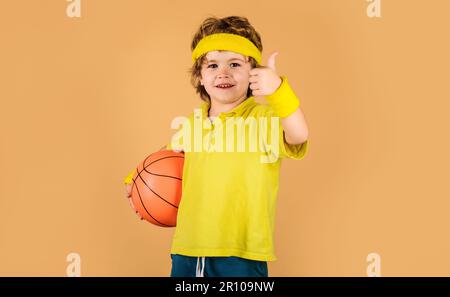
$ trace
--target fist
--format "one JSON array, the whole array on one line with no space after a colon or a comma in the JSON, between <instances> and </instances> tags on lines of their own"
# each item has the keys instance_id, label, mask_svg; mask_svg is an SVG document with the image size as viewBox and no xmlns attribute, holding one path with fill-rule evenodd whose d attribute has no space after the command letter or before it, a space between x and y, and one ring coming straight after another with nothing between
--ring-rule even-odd
<instances>
[{"instance_id":1,"label":"fist","mask_svg":"<svg viewBox=\"0 0 450 297\"><path fill-rule=\"evenodd\" d=\"M273 52L268 59L267 66L263 66L251 69L249 72L249 77L250 87L253 96L264 96L273 94L278 88L281 84L282 80L278 75L276 71L275 62L275 58L278 52Z\"/></svg>"}]
</instances>

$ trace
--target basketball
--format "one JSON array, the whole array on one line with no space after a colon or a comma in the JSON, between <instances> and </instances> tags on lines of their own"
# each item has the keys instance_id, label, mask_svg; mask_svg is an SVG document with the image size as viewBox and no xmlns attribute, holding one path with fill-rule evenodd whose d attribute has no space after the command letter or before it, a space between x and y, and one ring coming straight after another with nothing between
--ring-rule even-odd
<instances>
[{"instance_id":1,"label":"basketball","mask_svg":"<svg viewBox=\"0 0 450 297\"><path fill-rule=\"evenodd\" d=\"M132 202L137 212L147 221L155 225L163 227L175 227L176 225L178 206L181 198L182 190L182 178L184 159L184 153L170 150L161 150L151 154L137 167L137 171L133 177L131 196Z\"/></svg>"}]
</instances>

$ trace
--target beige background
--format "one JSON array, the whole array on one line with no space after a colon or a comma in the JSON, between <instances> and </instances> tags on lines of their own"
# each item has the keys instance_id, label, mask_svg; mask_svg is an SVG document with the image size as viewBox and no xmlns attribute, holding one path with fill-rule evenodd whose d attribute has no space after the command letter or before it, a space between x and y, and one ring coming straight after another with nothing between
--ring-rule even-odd
<instances>
[{"instance_id":1,"label":"beige background","mask_svg":"<svg viewBox=\"0 0 450 297\"><path fill-rule=\"evenodd\" d=\"M262 35L265 62L271 51L278 50L277 65L280 75L286 75L300 99L310 130L310 152L302 161L286 160L283 164L276 223L276 252L279 260L269 264L270 276L366 276L367 254L374 252L381 256L381 274L387 276L450 275L449 198L448 176L449 160L448 119L449 100L449 1L382 1L382 18L369 18L366 14L366 0L264 1L132 1L82 0L82 18L68 18L65 12L68 2L63 0L1 1L0 24L0 276L66 276L66 256L72 252L80 254L82 276L168 276L171 268L169 252L174 229L163 229L137 219L124 197L123 177L145 156L168 142L172 133L170 122L175 117L189 114L200 102L189 82L191 37L203 19L212 16L245 15Z\"/></svg>"}]
</instances>

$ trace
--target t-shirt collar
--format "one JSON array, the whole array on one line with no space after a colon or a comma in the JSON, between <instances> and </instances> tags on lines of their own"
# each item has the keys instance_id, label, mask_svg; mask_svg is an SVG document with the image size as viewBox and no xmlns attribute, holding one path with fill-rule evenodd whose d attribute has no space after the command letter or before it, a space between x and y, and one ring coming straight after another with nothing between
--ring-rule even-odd
<instances>
[{"instance_id":1,"label":"t-shirt collar","mask_svg":"<svg viewBox=\"0 0 450 297\"><path fill-rule=\"evenodd\" d=\"M238 105L234 107L234 108L227 112L222 112L218 115L221 117L241 116L247 108L255 103L254 98L252 95ZM202 112L203 119L204 118L208 117L209 109L211 104L212 103L204 101L201 106Z\"/></svg>"}]
</instances>

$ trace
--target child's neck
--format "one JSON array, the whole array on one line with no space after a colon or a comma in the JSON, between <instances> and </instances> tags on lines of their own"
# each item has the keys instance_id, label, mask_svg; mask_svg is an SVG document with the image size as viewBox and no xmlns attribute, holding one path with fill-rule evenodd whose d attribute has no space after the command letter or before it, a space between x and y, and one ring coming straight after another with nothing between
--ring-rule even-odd
<instances>
[{"instance_id":1,"label":"child's neck","mask_svg":"<svg viewBox=\"0 0 450 297\"><path fill-rule=\"evenodd\" d=\"M233 102L229 103L222 103L216 100L211 100L211 105L209 111L209 117L215 117L219 115L220 113L227 112L231 110L235 107L237 106L247 99L247 98L248 97L244 96L243 97Z\"/></svg>"}]
</instances>

